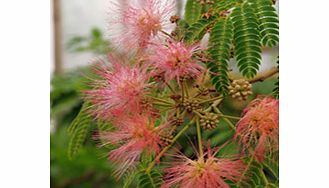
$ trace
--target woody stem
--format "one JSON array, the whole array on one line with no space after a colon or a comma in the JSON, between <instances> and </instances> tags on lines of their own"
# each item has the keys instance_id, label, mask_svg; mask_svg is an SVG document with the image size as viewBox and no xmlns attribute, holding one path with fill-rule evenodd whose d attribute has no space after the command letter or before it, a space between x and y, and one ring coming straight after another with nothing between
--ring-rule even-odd
<instances>
[{"instance_id":1,"label":"woody stem","mask_svg":"<svg viewBox=\"0 0 329 188\"><path fill-rule=\"evenodd\" d=\"M253 78L254 79L249 80L250 83L254 83L258 81L264 81L264 80L273 76L278 73L279 73L279 69L276 67L274 67L269 70L265 72L260 74Z\"/></svg>"}]
</instances>

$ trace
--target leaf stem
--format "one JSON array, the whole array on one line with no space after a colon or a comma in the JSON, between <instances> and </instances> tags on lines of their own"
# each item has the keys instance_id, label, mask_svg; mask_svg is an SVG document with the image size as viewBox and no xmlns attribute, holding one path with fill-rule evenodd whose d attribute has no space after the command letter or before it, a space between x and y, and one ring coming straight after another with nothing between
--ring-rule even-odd
<instances>
[{"instance_id":1,"label":"leaf stem","mask_svg":"<svg viewBox=\"0 0 329 188\"><path fill-rule=\"evenodd\" d=\"M219 96L217 97L205 100L198 102L201 104L209 102L217 101L216 100L224 98L222 97L224 96Z\"/></svg>"},{"instance_id":2,"label":"leaf stem","mask_svg":"<svg viewBox=\"0 0 329 188\"><path fill-rule=\"evenodd\" d=\"M251 164L254 159L254 155L252 155L247 164L246 167L237 183L238 188L241 184L242 179L244 178L247 172L250 167Z\"/></svg>"},{"instance_id":3,"label":"leaf stem","mask_svg":"<svg viewBox=\"0 0 329 188\"><path fill-rule=\"evenodd\" d=\"M240 120L241 118L233 116L231 116L222 114L219 116L227 118L232 119Z\"/></svg>"},{"instance_id":4,"label":"leaf stem","mask_svg":"<svg viewBox=\"0 0 329 188\"><path fill-rule=\"evenodd\" d=\"M165 103L165 104L174 105L174 104L166 100L160 98L152 97L153 96L149 97L154 100L158 100L157 101Z\"/></svg>"},{"instance_id":5,"label":"leaf stem","mask_svg":"<svg viewBox=\"0 0 329 188\"><path fill-rule=\"evenodd\" d=\"M175 92L168 82L165 81L165 83L172 93L176 93Z\"/></svg>"},{"instance_id":6,"label":"leaf stem","mask_svg":"<svg viewBox=\"0 0 329 188\"><path fill-rule=\"evenodd\" d=\"M173 37L168 33L166 31L160 30L160 32L161 32L171 38Z\"/></svg>"},{"instance_id":7,"label":"leaf stem","mask_svg":"<svg viewBox=\"0 0 329 188\"><path fill-rule=\"evenodd\" d=\"M233 129L231 130L235 130L236 129L235 126L228 118L224 117L223 116L223 120ZM224 115L223 114L217 107L213 107L214 111L220 115Z\"/></svg>"}]
</instances>

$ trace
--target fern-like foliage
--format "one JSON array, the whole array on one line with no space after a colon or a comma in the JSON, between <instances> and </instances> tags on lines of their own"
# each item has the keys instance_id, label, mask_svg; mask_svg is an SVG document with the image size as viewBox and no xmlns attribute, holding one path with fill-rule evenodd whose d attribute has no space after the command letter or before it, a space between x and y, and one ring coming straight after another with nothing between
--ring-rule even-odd
<instances>
[{"instance_id":1,"label":"fern-like foliage","mask_svg":"<svg viewBox=\"0 0 329 188\"><path fill-rule=\"evenodd\" d=\"M260 33L262 45L269 47L272 47L278 44L279 40L279 23L278 16L276 10L273 6L271 0L249 0L252 4L253 7L255 7L257 17L258 17Z\"/></svg>"},{"instance_id":2,"label":"fern-like foliage","mask_svg":"<svg viewBox=\"0 0 329 188\"><path fill-rule=\"evenodd\" d=\"M191 43L201 40L207 31L211 24L212 24L216 17L214 16L210 16L212 17L206 18L204 17L200 19L189 27L187 30L186 34L184 38L184 41Z\"/></svg>"},{"instance_id":3,"label":"fern-like foliage","mask_svg":"<svg viewBox=\"0 0 329 188\"><path fill-rule=\"evenodd\" d=\"M150 172L146 172L145 170L140 171L138 186L138 188L158 188L163 183L162 176L156 169L152 169Z\"/></svg>"},{"instance_id":4,"label":"fern-like foliage","mask_svg":"<svg viewBox=\"0 0 329 188\"><path fill-rule=\"evenodd\" d=\"M68 156L71 160L72 159L76 156L84 141L85 141L90 128L93 121L92 117L87 113L88 105L86 102L77 116L71 124L68 130L69 133L71 137L69 142L68 151Z\"/></svg>"},{"instance_id":5,"label":"fern-like foliage","mask_svg":"<svg viewBox=\"0 0 329 188\"><path fill-rule=\"evenodd\" d=\"M212 73L211 75L212 79L212 83L215 87L218 92L224 95L228 93L229 80L228 75L228 63L230 59L230 49L232 44L233 32L233 26L230 19L219 19L213 28L210 34L209 45L209 49L208 51L212 59L207 65L207 66Z\"/></svg>"},{"instance_id":6,"label":"fern-like foliage","mask_svg":"<svg viewBox=\"0 0 329 188\"><path fill-rule=\"evenodd\" d=\"M273 88L272 95L277 99L279 99L279 76L277 80L278 81L276 81L274 89Z\"/></svg>"},{"instance_id":7,"label":"fern-like foliage","mask_svg":"<svg viewBox=\"0 0 329 188\"><path fill-rule=\"evenodd\" d=\"M244 173L244 179L241 179L237 184L233 185L230 186L233 188L237 188L241 187L248 188L278 188L278 183L277 179L273 180L269 179L268 175L264 169L263 165L262 165L251 158L246 160L249 161L245 164L247 164Z\"/></svg>"},{"instance_id":8,"label":"fern-like foliage","mask_svg":"<svg viewBox=\"0 0 329 188\"><path fill-rule=\"evenodd\" d=\"M253 78L257 73L259 69L261 62L261 49L260 36L258 28L258 21L255 13L255 9L248 3L245 3L240 6L235 8L232 13L231 16L233 22L234 30L235 55L239 69L243 76L247 78Z\"/></svg>"},{"instance_id":9,"label":"fern-like foliage","mask_svg":"<svg viewBox=\"0 0 329 188\"><path fill-rule=\"evenodd\" d=\"M196 22L200 18L202 9L202 5L196 0L189 0L186 2L185 11L185 18L184 18L186 22L190 25Z\"/></svg>"}]
</instances>

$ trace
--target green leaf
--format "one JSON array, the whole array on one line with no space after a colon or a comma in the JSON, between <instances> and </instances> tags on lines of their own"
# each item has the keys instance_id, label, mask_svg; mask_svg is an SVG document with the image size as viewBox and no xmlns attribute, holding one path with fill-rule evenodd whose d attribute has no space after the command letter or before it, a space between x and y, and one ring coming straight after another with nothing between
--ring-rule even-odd
<instances>
[{"instance_id":1,"label":"green leaf","mask_svg":"<svg viewBox=\"0 0 329 188\"><path fill-rule=\"evenodd\" d=\"M243 76L250 79L254 77L257 73L259 69L261 62L261 50L260 35L258 27L259 26L255 12L256 10L248 3L243 3L240 7L236 7L231 14L231 18L233 23L234 28L234 32L235 56L239 70Z\"/></svg>"},{"instance_id":2,"label":"green leaf","mask_svg":"<svg viewBox=\"0 0 329 188\"><path fill-rule=\"evenodd\" d=\"M136 177L137 177L138 173L138 171L132 171L134 172L130 173L124 177L124 183L123 188L129 188L129 187L133 182Z\"/></svg>"},{"instance_id":3,"label":"green leaf","mask_svg":"<svg viewBox=\"0 0 329 188\"><path fill-rule=\"evenodd\" d=\"M162 177L162 176L156 169L152 169L149 173L144 170L143 169L140 173L138 185L138 188L156 188L160 187L161 183L163 182Z\"/></svg>"},{"instance_id":4,"label":"green leaf","mask_svg":"<svg viewBox=\"0 0 329 188\"><path fill-rule=\"evenodd\" d=\"M274 89L273 88L272 95L277 99L279 99L279 76L277 80L278 81L276 81Z\"/></svg>"},{"instance_id":5,"label":"green leaf","mask_svg":"<svg viewBox=\"0 0 329 188\"><path fill-rule=\"evenodd\" d=\"M91 118L87 111L88 107L88 103L84 103L79 113L72 123L71 124L68 130L69 133L71 137L70 138L68 149L68 155L69 159L73 159L77 154L82 145L86 138L89 130L93 121L92 116Z\"/></svg>"},{"instance_id":6,"label":"green leaf","mask_svg":"<svg viewBox=\"0 0 329 188\"><path fill-rule=\"evenodd\" d=\"M264 165L256 161L255 161L253 157L250 157L245 160L246 167L244 171L243 172L243 177L245 178L241 178L236 185L238 187L253 188L257 187L262 188L271 188L278 187L278 181L277 177L273 179L270 178L268 173L266 173L267 171L264 167Z\"/></svg>"},{"instance_id":7,"label":"green leaf","mask_svg":"<svg viewBox=\"0 0 329 188\"><path fill-rule=\"evenodd\" d=\"M187 30L186 34L184 38L184 42L185 41L189 43L193 43L197 41L201 40L207 31L207 30L213 22L214 21L216 17L213 16L208 19L206 18L202 18L200 19L189 27Z\"/></svg>"},{"instance_id":8,"label":"green leaf","mask_svg":"<svg viewBox=\"0 0 329 188\"><path fill-rule=\"evenodd\" d=\"M199 19L201 15L202 7L200 3L196 0L189 0L186 2L185 11L185 18L184 18L189 25L193 24L194 23Z\"/></svg>"},{"instance_id":9,"label":"green leaf","mask_svg":"<svg viewBox=\"0 0 329 188\"><path fill-rule=\"evenodd\" d=\"M211 6L215 8L214 9L218 12L231 9L232 8L237 5L237 4L239 0L215 0L213 5Z\"/></svg>"},{"instance_id":10,"label":"green leaf","mask_svg":"<svg viewBox=\"0 0 329 188\"><path fill-rule=\"evenodd\" d=\"M258 17L259 26L262 45L269 47L272 47L277 45L279 41L279 21L278 16L276 10L272 4L272 0L248 0L252 3L251 6L255 7L257 17Z\"/></svg>"},{"instance_id":11,"label":"green leaf","mask_svg":"<svg viewBox=\"0 0 329 188\"><path fill-rule=\"evenodd\" d=\"M207 66L210 70L212 74L211 75L211 79L212 83L215 87L218 92L224 95L228 93L229 80L228 73L228 65L230 58L230 49L232 44L233 34L233 26L230 19L219 19L217 23L214 26L210 34L209 45L209 49L208 51L213 61L208 62Z\"/></svg>"}]
</instances>

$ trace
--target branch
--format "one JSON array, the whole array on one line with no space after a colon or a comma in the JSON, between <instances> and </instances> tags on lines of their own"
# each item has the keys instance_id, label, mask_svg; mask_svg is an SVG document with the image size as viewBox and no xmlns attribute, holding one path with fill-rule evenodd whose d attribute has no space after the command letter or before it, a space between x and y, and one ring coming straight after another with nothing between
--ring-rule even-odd
<instances>
[{"instance_id":1,"label":"branch","mask_svg":"<svg viewBox=\"0 0 329 188\"><path fill-rule=\"evenodd\" d=\"M270 70L263 73L259 74L255 77L253 79L249 80L250 83L254 83L259 81L261 82L268 78L269 78L278 73L279 73L279 69L276 67L271 68Z\"/></svg>"}]
</instances>

